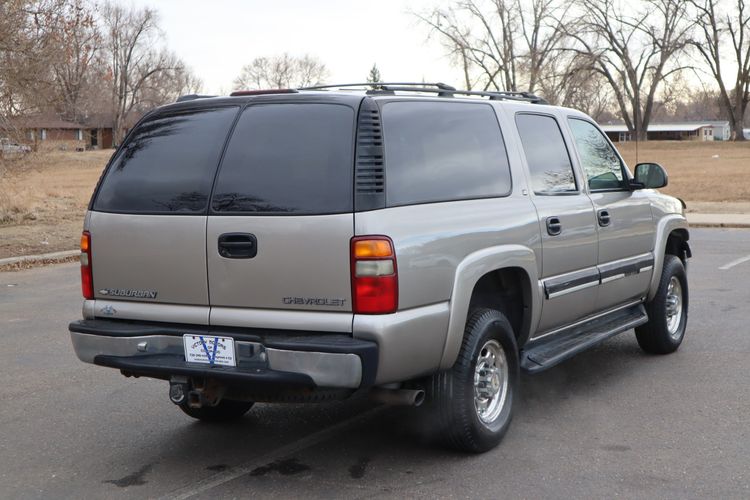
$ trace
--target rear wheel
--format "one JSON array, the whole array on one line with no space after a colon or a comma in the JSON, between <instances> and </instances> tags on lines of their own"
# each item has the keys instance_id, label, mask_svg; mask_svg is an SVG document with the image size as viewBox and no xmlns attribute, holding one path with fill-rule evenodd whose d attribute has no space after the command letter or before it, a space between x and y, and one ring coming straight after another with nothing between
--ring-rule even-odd
<instances>
[{"instance_id":1,"label":"rear wheel","mask_svg":"<svg viewBox=\"0 0 750 500\"><path fill-rule=\"evenodd\" d=\"M185 403L178 405L183 412L191 417L202 421L211 422L224 422L239 419L250 410L254 403L234 400L223 399L215 406L204 406L200 408L191 408Z\"/></svg>"},{"instance_id":2,"label":"rear wheel","mask_svg":"<svg viewBox=\"0 0 750 500\"><path fill-rule=\"evenodd\" d=\"M476 453L487 451L498 444L506 432L511 422L514 401L517 396L519 381L519 364L516 344L511 325L501 312L489 309L478 309L471 312L465 331L463 343L457 361L450 370L438 373L431 377L428 384L428 410L436 421L437 437L453 448Z\"/></svg>"},{"instance_id":3,"label":"rear wheel","mask_svg":"<svg viewBox=\"0 0 750 500\"><path fill-rule=\"evenodd\" d=\"M635 329L637 340L641 348L646 352L656 354L667 354L676 351L680 346L685 334L688 312L688 286L686 273L682 261L674 255L665 255L663 268L657 293L651 301L646 304L649 322Z\"/></svg>"}]
</instances>

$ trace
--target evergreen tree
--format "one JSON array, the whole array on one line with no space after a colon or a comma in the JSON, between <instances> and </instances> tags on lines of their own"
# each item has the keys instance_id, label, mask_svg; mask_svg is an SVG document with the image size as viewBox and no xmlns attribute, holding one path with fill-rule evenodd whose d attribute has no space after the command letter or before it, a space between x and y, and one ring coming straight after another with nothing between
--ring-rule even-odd
<instances>
[{"instance_id":1,"label":"evergreen tree","mask_svg":"<svg viewBox=\"0 0 750 500\"><path fill-rule=\"evenodd\" d=\"M374 64L369 72L366 82L370 83L374 83L382 81L380 72L376 64Z\"/></svg>"}]
</instances>

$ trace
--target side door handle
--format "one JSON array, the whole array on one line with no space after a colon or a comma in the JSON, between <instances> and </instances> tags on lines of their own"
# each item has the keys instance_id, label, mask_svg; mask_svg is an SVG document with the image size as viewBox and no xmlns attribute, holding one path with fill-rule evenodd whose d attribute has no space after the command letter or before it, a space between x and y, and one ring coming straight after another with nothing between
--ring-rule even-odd
<instances>
[{"instance_id":1,"label":"side door handle","mask_svg":"<svg viewBox=\"0 0 750 500\"><path fill-rule=\"evenodd\" d=\"M219 255L225 258L238 259L246 259L255 257L257 254L257 239L254 234L246 233L224 233L218 237L218 251Z\"/></svg>"},{"instance_id":2,"label":"side door handle","mask_svg":"<svg viewBox=\"0 0 750 500\"><path fill-rule=\"evenodd\" d=\"M602 209L600 210L599 210L597 215L598 222L601 227L605 227L610 225L611 221L610 215L607 209Z\"/></svg>"},{"instance_id":3,"label":"side door handle","mask_svg":"<svg viewBox=\"0 0 750 500\"><path fill-rule=\"evenodd\" d=\"M546 223L547 231L549 235L554 236L559 235L562 231L562 226L560 218L556 216L551 216L546 219Z\"/></svg>"}]
</instances>

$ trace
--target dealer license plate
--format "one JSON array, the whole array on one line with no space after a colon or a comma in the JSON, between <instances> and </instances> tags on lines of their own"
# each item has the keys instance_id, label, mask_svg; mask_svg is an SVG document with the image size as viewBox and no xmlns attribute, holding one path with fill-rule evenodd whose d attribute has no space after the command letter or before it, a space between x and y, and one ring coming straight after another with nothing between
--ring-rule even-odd
<instances>
[{"instance_id":1,"label":"dealer license plate","mask_svg":"<svg viewBox=\"0 0 750 500\"><path fill-rule=\"evenodd\" d=\"M233 339L229 337L206 336L183 334L185 358L187 362L227 366L236 366L234 343Z\"/></svg>"}]
</instances>

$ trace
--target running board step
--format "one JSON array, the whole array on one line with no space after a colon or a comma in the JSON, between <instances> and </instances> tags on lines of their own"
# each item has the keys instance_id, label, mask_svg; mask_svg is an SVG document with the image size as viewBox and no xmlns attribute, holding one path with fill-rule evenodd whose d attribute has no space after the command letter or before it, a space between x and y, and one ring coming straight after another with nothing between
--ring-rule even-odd
<instances>
[{"instance_id":1,"label":"running board step","mask_svg":"<svg viewBox=\"0 0 750 500\"><path fill-rule=\"evenodd\" d=\"M521 353L521 368L528 373L536 373L549 368L616 335L648 322L648 317L643 304L638 305L606 315L565 331L552 335L547 339L542 339L536 342L532 341Z\"/></svg>"}]
</instances>

